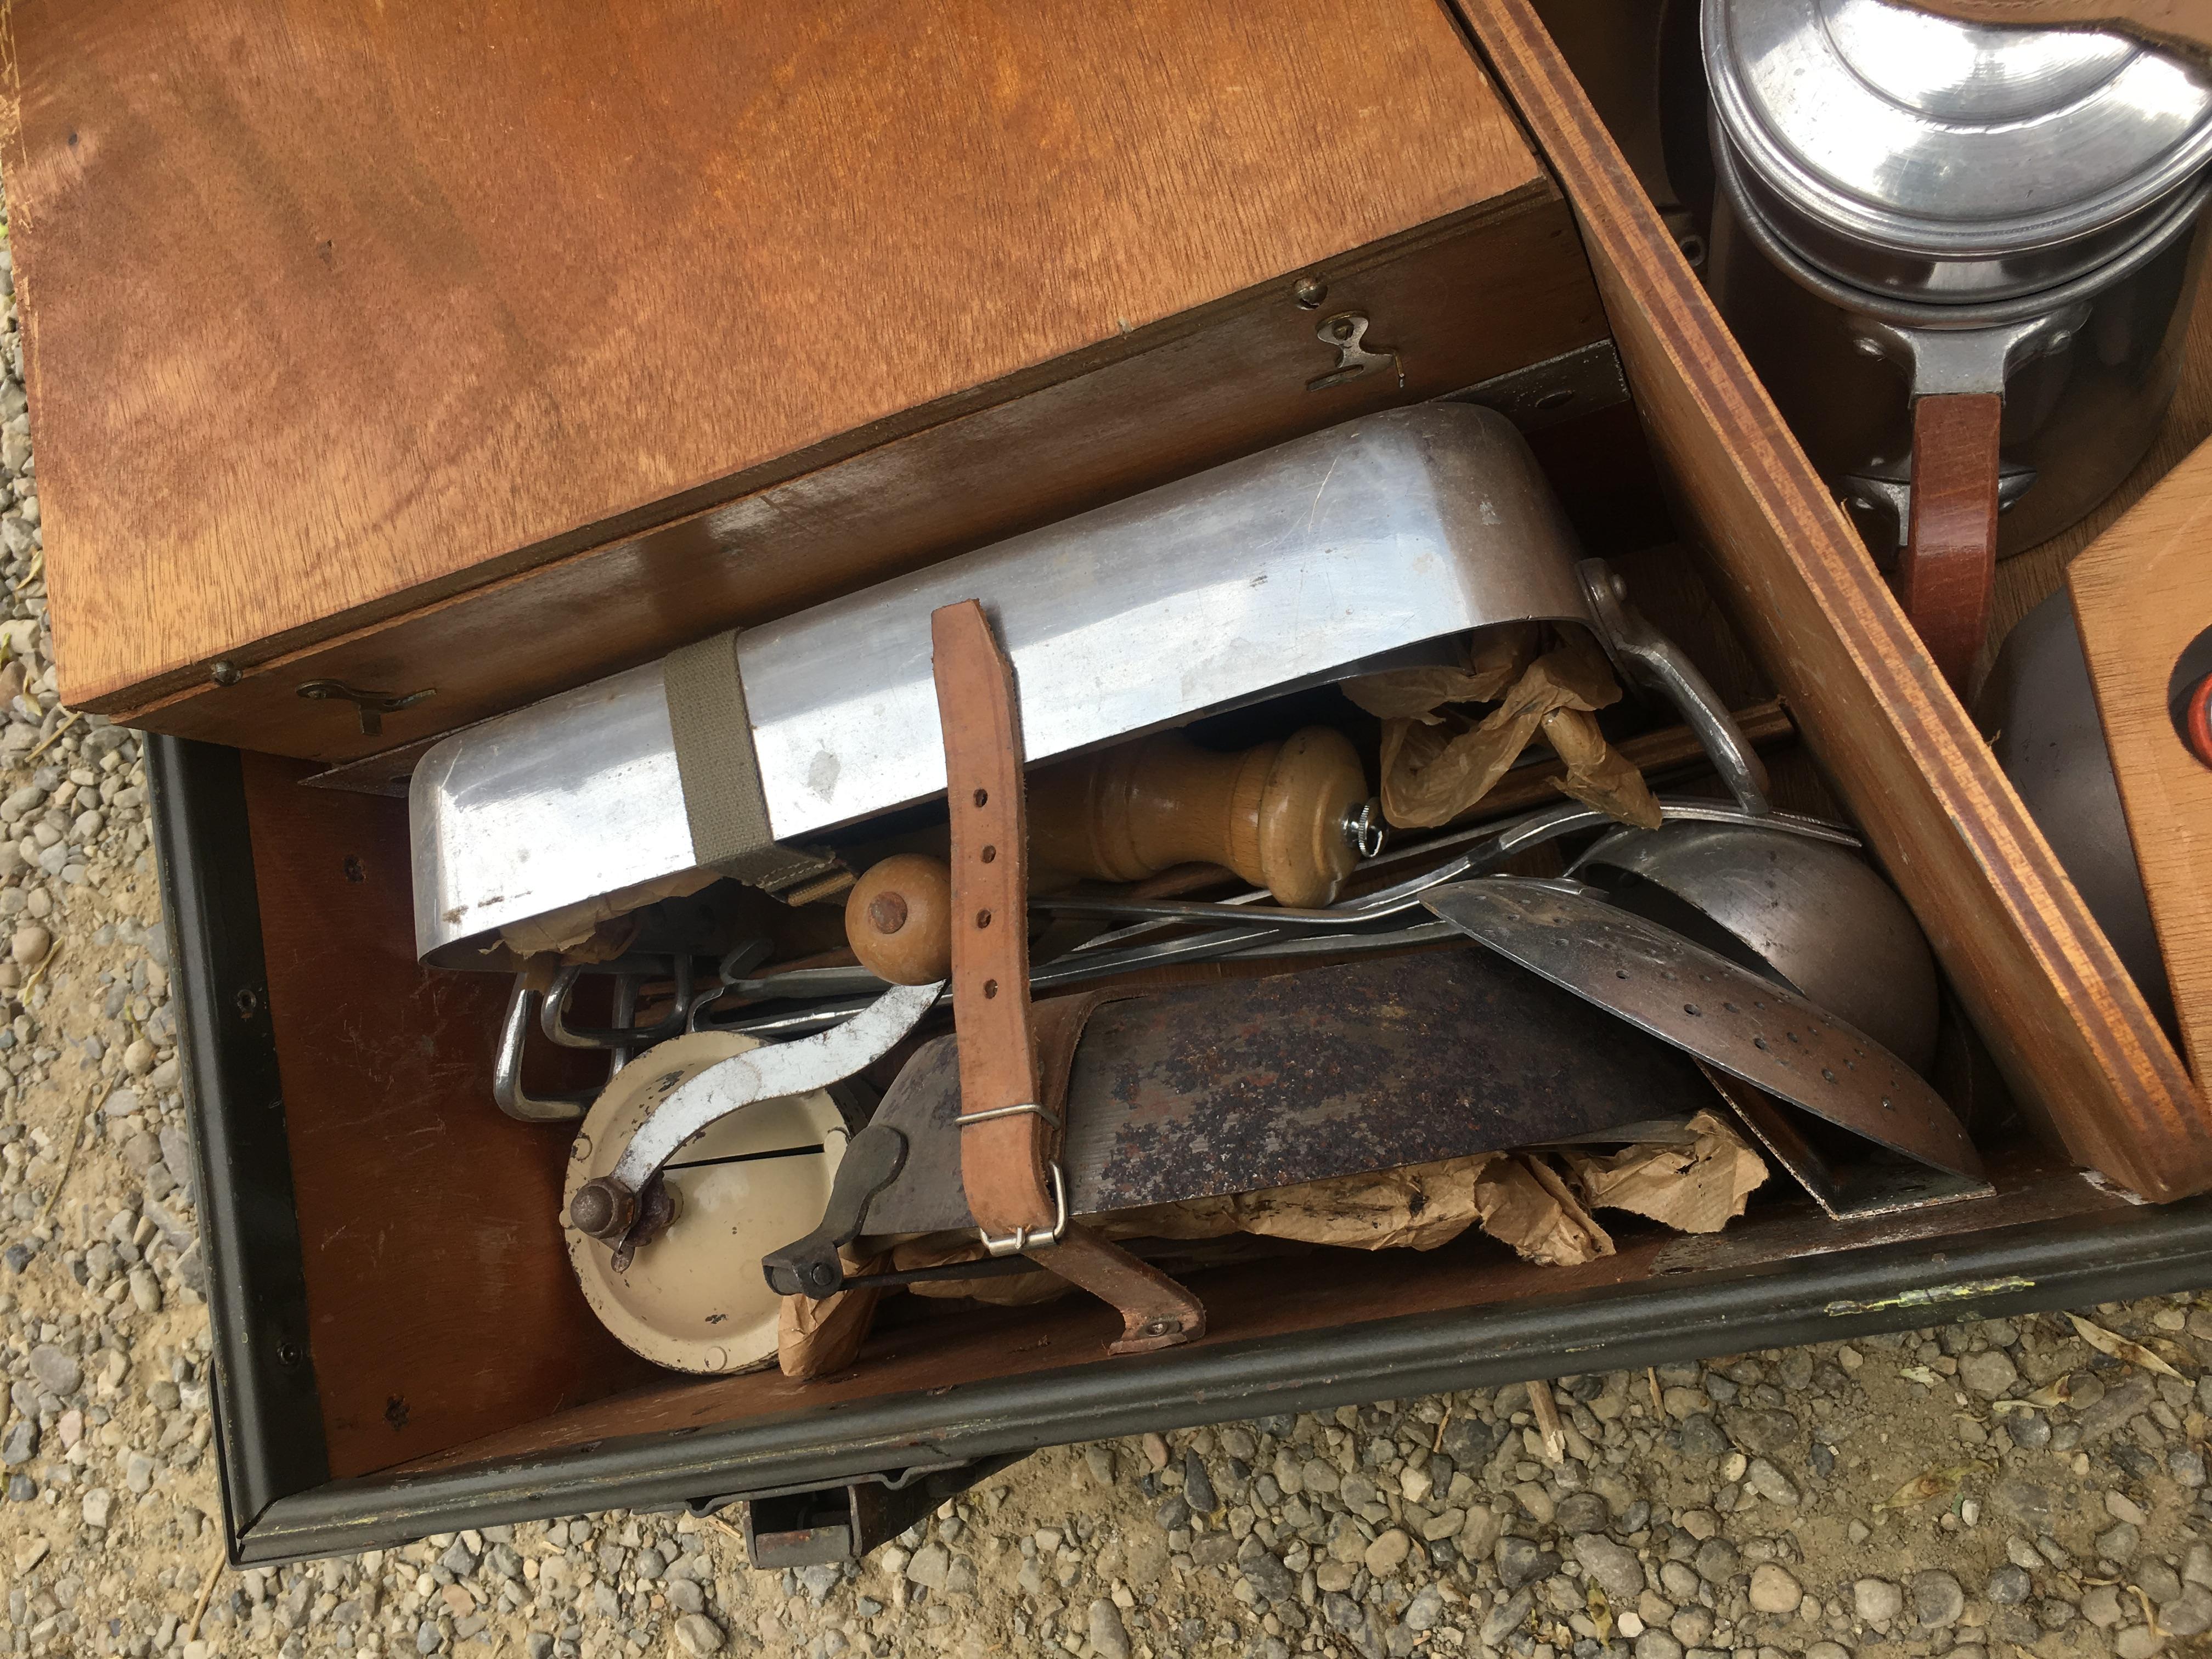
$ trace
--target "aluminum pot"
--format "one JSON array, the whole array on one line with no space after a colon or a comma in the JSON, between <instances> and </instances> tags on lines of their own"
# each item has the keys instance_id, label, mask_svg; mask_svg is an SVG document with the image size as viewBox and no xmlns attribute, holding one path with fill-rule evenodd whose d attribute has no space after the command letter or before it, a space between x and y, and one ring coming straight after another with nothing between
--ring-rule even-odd
<instances>
[{"instance_id":1,"label":"aluminum pot","mask_svg":"<svg viewBox=\"0 0 2212 1659\"><path fill-rule=\"evenodd\" d=\"M1962 685L1986 625L1991 560L2044 540L2085 514L2125 477L2147 448L2177 381L2181 340L2205 244L2198 231L2212 159L2212 71L2100 31L1997 28L1938 18L1880 0L1705 0L1700 16L1717 184L1706 277L1717 301L1797 434L1882 563L1897 567L1902 597L1947 674ZM1914 478L1927 514L1916 534Z\"/></svg>"}]
</instances>

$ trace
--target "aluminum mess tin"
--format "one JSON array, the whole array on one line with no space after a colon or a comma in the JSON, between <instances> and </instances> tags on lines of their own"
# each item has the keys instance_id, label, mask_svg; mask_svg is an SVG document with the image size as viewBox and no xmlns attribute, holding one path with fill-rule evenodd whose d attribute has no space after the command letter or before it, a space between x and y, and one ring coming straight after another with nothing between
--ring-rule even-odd
<instances>
[{"instance_id":1,"label":"aluminum mess tin","mask_svg":"<svg viewBox=\"0 0 2212 1659\"><path fill-rule=\"evenodd\" d=\"M772 830L778 841L800 841L943 793L945 768L930 655L930 612L967 598L981 599L1014 663L1026 758L1065 756L1294 689L1431 659L1464 631L1509 621L1590 619L1572 532L1521 433L1501 414L1470 404L1437 404L1376 414L1277 447L743 633L738 662ZM428 750L410 785L417 951L425 960L465 966L501 926L696 867L660 665L656 662L465 729Z\"/></svg>"}]
</instances>

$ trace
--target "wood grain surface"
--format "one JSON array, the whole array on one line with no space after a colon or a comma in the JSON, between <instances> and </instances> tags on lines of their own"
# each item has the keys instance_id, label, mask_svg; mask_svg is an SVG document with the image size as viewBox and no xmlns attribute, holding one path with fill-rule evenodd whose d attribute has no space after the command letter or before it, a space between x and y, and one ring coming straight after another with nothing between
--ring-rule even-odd
<instances>
[{"instance_id":1,"label":"wood grain surface","mask_svg":"<svg viewBox=\"0 0 2212 1659\"><path fill-rule=\"evenodd\" d=\"M615 1342L584 1302L562 1248L559 1213L570 1128L517 1122L501 1115L491 1099L492 1058L510 981L504 975L425 970L415 963L404 805L297 787L302 766L248 754L244 759L248 811L306 1279L312 1353L334 1479L365 1474L660 1374ZM556 1054L567 1064L532 1086L576 1088L605 1074L603 1055Z\"/></svg>"},{"instance_id":2,"label":"wood grain surface","mask_svg":"<svg viewBox=\"0 0 2212 1659\"><path fill-rule=\"evenodd\" d=\"M404 737L483 711L490 681L515 700L886 568L1155 476L1391 402L1371 374L1332 398L1304 387L1334 361L1287 287L1322 261L1336 301L1359 301L1359 256L1475 220L1547 211L1557 282L1583 283L1551 189L1508 112L1429 0L1271 0L1261 7L830 4L733 12L693 0L658 6L215 0L33 0L13 8L6 170L63 693L73 706L137 714L204 684L214 659L253 669L555 564L547 586L410 651L350 652L293 677L246 719L192 725L260 748L357 754L344 704L307 711L325 744L301 741L294 683L322 673L377 690L441 688ZM1516 302L1533 248L1487 252L1498 285L1455 293L1448 319L1492 373L1565 347L1540 293ZM835 463L1140 357L1158 362L1015 422L986 422L829 483ZM1374 294L1374 343L1401 354L1413 396L1436 393L1445 317L1392 311ZM1270 326L1187 343L1264 289ZM990 499L1025 465L1038 476L1006 502ZM809 521L859 507L849 532ZM1001 465L963 477L978 446Z\"/></svg>"},{"instance_id":3,"label":"wood grain surface","mask_svg":"<svg viewBox=\"0 0 2212 1659\"><path fill-rule=\"evenodd\" d=\"M1747 365L1525 0L1460 0L1463 15L1574 202L1638 407L1710 565L1713 588L1770 674L1834 788L1907 898L2011 1087L2057 1127L2071 1155L2154 1198L2174 1198L2212 1186L2212 1115L2074 889Z\"/></svg>"},{"instance_id":4,"label":"wood grain surface","mask_svg":"<svg viewBox=\"0 0 2212 1659\"><path fill-rule=\"evenodd\" d=\"M1954 689L1965 696L1976 659L1984 647L1991 604L1997 538L1999 439L2003 399L1996 394L1954 394L1919 398L1913 405L1912 477L1907 544L1900 556L1897 596L1935 663Z\"/></svg>"},{"instance_id":5,"label":"wood grain surface","mask_svg":"<svg viewBox=\"0 0 2212 1659\"><path fill-rule=\"evenodd\" d=\"M2074 611L2191 1068L2200 1081L2212 1074L2212 766L2188 750L2168 706L2175 670L2185 652L2212 628L2212 446L2199 447L2076 558L2067 573Z\"/></svg>"}]
</instances>

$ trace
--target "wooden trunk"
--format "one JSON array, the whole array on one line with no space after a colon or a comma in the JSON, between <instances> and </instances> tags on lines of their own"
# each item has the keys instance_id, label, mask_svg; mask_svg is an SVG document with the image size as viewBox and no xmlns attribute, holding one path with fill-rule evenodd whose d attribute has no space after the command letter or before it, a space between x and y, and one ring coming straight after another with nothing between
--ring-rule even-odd
<instances>
[{"instance_id":1,"label":"wooden trunk","mask_svg":"<svg viewBox=\"0 0 2212 1659\"><path fill-rule=\"evenodd\" d=\"M1446 13L1427 0L1274 0L1264 8L1021 6L469 5L33 1L10 14L21 119L3 143L61 688L65 702L151 728L292 757L346 759L434 733L1322 426L1473 384L1599 338L1604 326L1563 198ZM1352 312L1384 366L1316 390L1340 357L1316 331ZM368 733L344 697L301 697L314 681L416 702Z\"/></svg>"},{"instance_id":2,"label":"wooden trunk","mask_svg":"<svg viewBox=\"0 0 2212 1659\"><path fill-rule=\"evenodd\" d=\"M1964 1311L2080 1304L2117 1293L2092 1256L2130 1245L2129 1292L2174 1286L2199 1271L2206 1207L2133 1205L2073 1172L2087 1163L2154 1200L2212 1187L2212 1123L2179 1060L1729 335L1526 0L1461 0L1463 42L1436 12L1327 12L1277 0L1262 25L1164 9L1122 41L1123 61L1156 77L1211 75L1215 102L1188 117L1206 142L1170 155L1126 151L1131 201L1151 202L1156 224L1205 240L1194 204L1217 204L1250 278L1209 308L1186 252L1172 258L1103 223L1113 191L1071 162L1061 185L1100 270L1138 262L1152 301L1083 373L995 383L906 416L879 400L896 395L882 362L848 373L879 405L840 392L843 435L865 432L873 447L665 529L466 585L485 568L429 539L459 596L362 625L294 662L254 658L244 683L197 690L152 716L179 727L240 708L239 737L281 750L300 715L293 682L375 662L381 640L440 639L438 720L475 711L907 562L918 562L988 532L1571 343L1579 318L1611 332L1692 558L1648 535L1590 533L1589 551L1635 563L1656 599L1691 595L1660 617L1740 702L1778 692L1839 800L1924 925L1961 1002L2020 1097L2063 1141L2064 1156L1992 1139L1996 1198L1834 1224L1778 1192L1711 1238L1674 1239L1628 1224L1617 1255L1577 1269L1529 1267L1470 1235L1434 1253L1225 1267L1193 1278L1212 1320L1209 1336L1136 1364L1107 1359L1115 1321L1101 1304L1074 1299L1044 1312L936 1310L903 1323L887 1317L848 1373L795 1384L774 1373L644 1386L556 1273L561 1226L548 1197L568 1152L567 1136L499 1121L484 1079L496 999L412 961L399 801L294 787L305 768L249 755L234 821L214 813L214 880L194 884L188 859L165 856L181 960L203 970L202 1014L190 1024L225 1422L248 1425L222 1449L242 1559L357 1547L417 1516L416 1531L808 1483L1026 1449L1042 1443L1562 1370L1737 1350L1811 1276L1835 1274L1778 1340L1844 1335L1923 1317L1932 1298ZM562 423L615 407L606 386L592 397L556 373L538 404L511 378L477 405L506 423L533 410L549 459L460 416L425 428L416 459L451 450L451 466L366 475L384 509L380 542L444 504L512 514L539 479L566 489L616 465ZM96 313L47 270L71 164L58 107L120 108L96 69L130 14L101 3L77 15L106 19L63 30L58 12L15 12L32 189L17 198L33 326ZM1212 142L1255 119L1235 88L1309 87L1297 143L1273 163L1292 170L1338 143L1408 158L1450 139L1440 176L1472 176L1456 146L1479 126L1496 170L1466 198L1434 198L1396 222L1364 220L1382 185L1323 167L1286 193L1281 178ZM1407 368L1407 384L1353 380L1319 419L1304 388L1316 318L1288 288L1290 222L1359 225L1364 261L1320 270L1335 295L1353 293ZM327 433L319 398L363 406L378 396L459 410L478 385L465 360L417 359L417 380L339 386L285 379L267 355L296 337L281 314L234 347L260 375L234 413L286 455L295 422ZM211 110L228 9L177 11L169 127L111 128L110 142L169 145L216 180L216 134L248 148L235 112ZM700 283L712 222L660 236L660 257L691 274L648 295L610 288L599 324L622 352L558 339L623 381L648 356L639 332L714 300ZM64 593L70 474L95 481L100 424L137 406L105 382L50 374L85 405L40 406L52 463L56 607L74 650ZM455 222L427 180L447 163L428 137L416 172L364 166L355 210L398 262L462 255L429 233ZM763 419L722 374L690 376L690 398L634 415L672 447ZM793 353L820 385L823 352L851 350L855 331L825 309L804 316L804 285L753 274L785 325L757 350ZM1038 143L1089 155L1085 123L1115 118L1103 94L1066 125L1072 92L1031 100L1018 67L989 82L994 97L1030 113ZM156 745L156 781L165 793L166 856L203 805L195 767L218 773L230 760L187 745ZM319 82L404 131L421 91L368 56ZM947 341L1000 340L1002 327L917 334L911 313L877 314L878 354L903 354L909 390L943 366ZM981 178L1004 158L962 161L961 143L985 142L960 122L929 156L902 155L899 176L913 191L956 163ZM794 65L796 107L820 111L842 67L784 45L762 61ZM301 26L239 42L303 74L333 37ZM1601 416L1580 446L1626 471L1644 465L1644 443ZM174 357L142 376L148 399L224 391L220 374L196 380ZM1121 26L1070 10L1027 67L1037 76L1066 42ZM2002 579L2006 614L2056 570L2041 553L2013 561ZM1513 121L1496 104L1489 76L1514 100L1564 194L1526 167ZM97 248L112 272L149 270L143 239L125 243L122 209ZM1010 210L955 199L942 214L979 246ZM504 162L555 191L576 178L519 139ZM507 312L504 336L483 331L483 314L443 337L520 350L527 320ZM1003 306L1044 305L1050 285L1026 268L990 290ZM535 88L598 124L626 118L568 82ZM488 283L559 288L567 270L517 272L480 250ZM635 229L653 218L606 183L591 210ZM441 54L470 39L450 18L393 22L390 39L439 30ZM885 215L873 241L851 232L852 260L930 216ZM2201 313L2191 374L2201 391L2212 365L2212 311ZM379 216L389 198L421 208L419 240ZM793 165L788 133L746 155L750 166ZM726 92L678 72L692 108L722 108ZM1563 252L1589 266L1559 282L1529 274ZM151 508L145 521L199 535L205 521ZM245 466L186 434L196 465ZM182 272L211 305L230 276ZM1217 57L1253 33L1234 64L1194 57L1205 31ZM594 75L641 60L600 43ZM224 270L270 278L242 243ZM1462 365L1423 380L1419 360L1431 349ZM189 652L161 671L178 684L204 667ZM298 93L296 119L343 131ZM82 33L82 62L61 63L53 43ZM513 85L470 88L469 100L519 97ZM233 605L257 577L229 565ZM138 325L112 308L96 314L120 334ZM21 224L22 202L48 215L42 230ZM131 558L160 562L171 550L131 544ZM1343 123L1315 118L1316 107L1346 111Z\"/></svg>"}]
</instances>

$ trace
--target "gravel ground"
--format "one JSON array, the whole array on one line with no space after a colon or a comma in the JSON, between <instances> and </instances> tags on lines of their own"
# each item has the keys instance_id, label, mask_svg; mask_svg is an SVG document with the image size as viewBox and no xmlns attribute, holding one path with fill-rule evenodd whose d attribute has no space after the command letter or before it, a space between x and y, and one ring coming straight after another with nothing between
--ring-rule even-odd
<instances>
[{"instance_id":1,"label":"gravel ground","mask_svg":"<svg viewBox=\"0 0 2212 1659\"><path fill-rule=\"evenodd\" d=\"M7 1571L0 1653L527 1656L1054 1654L1087 1659L1514 1654L1526 1659L1838 1659L1853 1654L2145 1656L2201 1649L2212 1619L2204 1449L2212 1373L2212 1297L2084 1309L2094 1344L2064 1315L1558 1382L1565 1444L1548 1451L1522 1386L1045 1451L958 1499L863 1565L757 1574L721 1521L620 1513L448 1535L357 1558L239 1572L222 1566L210 1437L207 1326L167 974L136 740L58 707L46 639L37 502L11 299L0 346L0 1367L8 1393L0 1429L0 1564Z\"/></svg>"}]
</instances>

